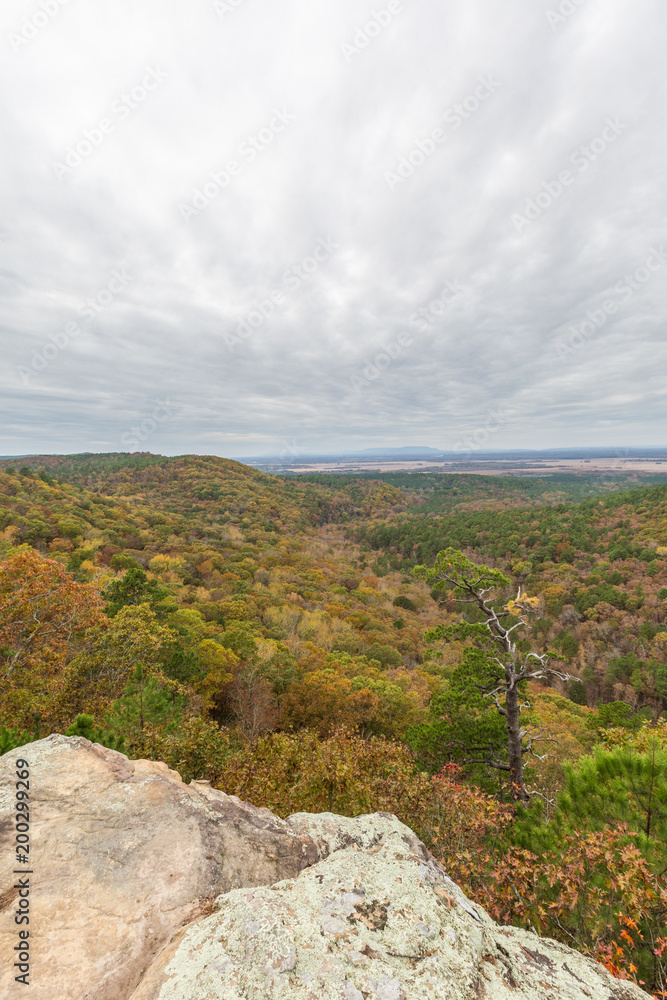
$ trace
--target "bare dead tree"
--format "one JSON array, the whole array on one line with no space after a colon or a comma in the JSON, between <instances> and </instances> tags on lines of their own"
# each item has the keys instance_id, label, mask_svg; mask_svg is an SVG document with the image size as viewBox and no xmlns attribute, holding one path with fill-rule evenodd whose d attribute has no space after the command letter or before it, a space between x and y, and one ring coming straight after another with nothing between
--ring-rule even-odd
<instances>
[{"instance_id":1,"label":"bare dead tree","mask_svg":"<svg viewBox=\"0 0 667 1000\"><path fill-rule=\"evenodd\" d=\"M413 572L442 593L451 589L458 604L474 604L484 618L483 622L471 623L464 621L451 626L438 626L426 633L428 639L471 640L497 668L488 684L477 685L485 697L489 698L505 721L508 741L508 761L501 761L489 746L485 757L472 757L466 762L483 764L509 773L513 801L528 801L531 796L524 783L524 758L529 755L543 760L535 750L535 744L546 739L540 734L536 735L521 724L521 710L531 706L521 699L520 686L523 681L543 679L552 675L566 681L572 679L571 675L550 664L550 655L530 651L526 653L518 651L515 632L528 626L527 615L536 610L538 599L521 594L507 604L502 612L497 612L491 602L491 592L509 587L511 581L498 570L474 563L459 551L449 548L438 553L433 567L417 566ZM516 619L511 625L507 620Z\"/></svg>"}]
</instances>

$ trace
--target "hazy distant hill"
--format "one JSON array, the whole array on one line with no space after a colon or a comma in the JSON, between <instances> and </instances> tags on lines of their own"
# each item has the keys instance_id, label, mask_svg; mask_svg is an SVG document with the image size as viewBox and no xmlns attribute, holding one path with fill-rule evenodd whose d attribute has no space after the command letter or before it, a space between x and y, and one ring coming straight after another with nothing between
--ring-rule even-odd
<instances>
[{"instance_id":1,"label":"hazy distant hill","mask_svg":"<svg viewBox=\"0 0 667 1000\"><path fill-rule=\"evenodd\" d=\"M469 464L472 458L475 462L521 462L608 459L618 460L627 459L667 459L667 447L637 448L577 448L486 450L475 449L473 456L469 451L440 449L426 446L411 446L370 448L353 451L300 453L288 456L271 454L244 456L239 460L250 465L263 466L267 464L289 466L382 459L389 461L431 460L440 462Z\"/></svg>"}]
</instances>

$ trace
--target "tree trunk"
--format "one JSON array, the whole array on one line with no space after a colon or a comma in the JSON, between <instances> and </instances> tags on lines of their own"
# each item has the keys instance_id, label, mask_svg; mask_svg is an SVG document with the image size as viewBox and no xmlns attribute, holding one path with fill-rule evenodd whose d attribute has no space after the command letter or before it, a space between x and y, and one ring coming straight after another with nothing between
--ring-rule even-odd
<instances>
[{"instance_id":1,"label":"tree trunk","mask_svg":"<svg viewBox=\"0 0 667 1000\"><path fill-rule=\"evenodd\" d=\"M523 771L522 739L521 735L518 686L514 677L514 669L506 671L507 685L505 703L507 715L506 719L508 735L511 790L511 801L528 801L529 797L524 784Z\"/></svg>"}]
</instances>

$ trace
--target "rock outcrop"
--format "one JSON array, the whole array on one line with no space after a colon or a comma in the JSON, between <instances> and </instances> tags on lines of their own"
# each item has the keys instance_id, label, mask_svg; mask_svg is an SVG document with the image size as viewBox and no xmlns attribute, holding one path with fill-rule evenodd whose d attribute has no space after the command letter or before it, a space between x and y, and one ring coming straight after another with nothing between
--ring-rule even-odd
<instances>
[{"instance_id":1,"label":"rock outcrop","mask_svg":"<svg viewBox=\"0 0 667 1000\"><path fill-rule=\"evenodd\" d=\"M130 760L84 739L53 736L0 758L0 830L3 848L0 875L0 996L25 997L25 986L14 981L16 953L13 793L16 756L25 756L31 763L31 852L30 995L37 1000L404 1000L640 1000L647 995L631 984L613 979L603 967L558 943L515 928L499 926L465 897L410 829L387 813L350 819L326 814L296 814L285 821L197 781L187 785L163 764Z\"/></svg>"},{"instance_id":2,"label":"rock outcrop","mask_svg":"<svg viewBox=\"0 0 667 1000\"><path fill-rule=\"evenodd\" d=\"M14 984L13 950L18 941L13 915L16 883L14 806L15 760L23 756L30 762L31 890L30 945L34 955L31 965L30 992L32 1000L122 1000L130 995L156 953L217 896L232 889L268 884L293 876L319 858L310 837L296 832L266 809L258 809L200 783L186 784L163 763L129 760L123 755L79 737L52 736L0 758L0 897L5 905L0 921L0 997L22 996L23 984Z\"/></svg>"}]
</instances>

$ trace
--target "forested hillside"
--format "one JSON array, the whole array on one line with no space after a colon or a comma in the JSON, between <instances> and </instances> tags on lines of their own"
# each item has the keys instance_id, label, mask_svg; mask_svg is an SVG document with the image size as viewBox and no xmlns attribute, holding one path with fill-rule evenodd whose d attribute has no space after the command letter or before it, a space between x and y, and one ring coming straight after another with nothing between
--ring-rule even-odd
<instances>
[{"instance_id":1,"label":"forested hillside","mask_svg":"<svg viewBox=\"0 0 667 1000\"><path fill-rule=\"evenodd\" d=\"M298 481L335 487L363 480L380 480L403 491L409 506L418 507L421 514L471 510L500 510L531 506L545 506L597 497L643 485L647 486L667 484L667 475L657 473L614 472L576 473L559 472L543 476L532 474L523 476L423 472L370 472L351 475L335 474L298 474Z\"/></svg>"},{"instance_id":2,"label":"forested hillside","mask_svg":"<svg viewBox=\"0 0 667 1000\"><path fill-rule=\"evenodd\" d=\"M439 550L447 546L468 551L509 569L519 585L540 596L542 616L533 623L534 639L539 649L558 648L584 683L572 685L575 698L591 705L619 699L635 709L644 706L657 714L667 708L667 683L665 614L667 610L667 487L660 486L613 494L603 500L589 500L577 505L559 505L547 509L456 514L446 518L400 518L384 524L361 525L354 537L380 553L373 563L375 573L391 569L406 572L416 563L432 562Z\"/></svg>"},{"instance_id":3,"label":"forested hillside","mask_svg":"<svg viewBox=\"0 0 667 1000\"><path fill-rule=\"evenodd\" d=\"M0 472L0 752L55 731L84 735L133 755L165 760L188 780L199 777L283 815L302 809L355 813L379 809L394 812L416 829L460 883L498 918L523 923L593 953L617 974L643 980L657 995L665 986L667 755L667 486L643 488L564 503L531 481L500 482L502 477L453 476L425 485L425 479L360 477L276 478L223 458L87 455L31 459ZM452 587L432 591L415 568L449 547L496 571L493 609L514 631L519 652L549 658L565 677L521 682L528 787L535 793L530 807L516 804L508 779L506 730L494 700L482 693L488 664L463 637L444 641L428 630L467 621L484 640L484 617ZM486 751L501 763L495 770L484 762Z\"/></svg>"},{"instance_id":4,"label":"forested hillside","mask_svg":"<svg viewBox=\"0 0 667 1000\"><path fill-rule=\"evenodd\" d=\"M41 456L30 460L46 482L52 477L105 496L131 499L140 504L182 515L199 527L207 527L212 530L219 524L236 523L267 528L304 527L356 516L382 517L407 505L403 492L381 481L365 480L347 484L341 489L328 489L309 485L305 488L298 482L269 475L234 461L215 457L190 456L167 458L145 454L127 455ZM12 469L12 462L1 462L0 468Z\"/></svg>"}]
</instances>

